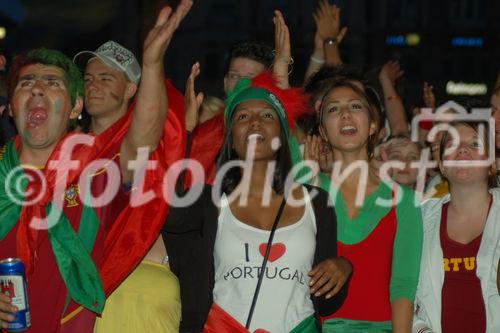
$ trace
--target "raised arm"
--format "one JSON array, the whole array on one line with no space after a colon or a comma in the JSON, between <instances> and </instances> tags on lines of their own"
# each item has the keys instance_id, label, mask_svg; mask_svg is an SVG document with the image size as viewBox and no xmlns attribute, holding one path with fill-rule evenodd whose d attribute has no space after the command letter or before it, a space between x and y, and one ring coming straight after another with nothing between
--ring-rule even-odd
<instances>
[{"instance_id":1,"label":"raised arm","mask_svg":"<svg viewBox=\"0 0 500 333\"><path fill-rule=\"evenodd\" d=\"M320 28L325 25L323 23L327 18L327 16L323 14L322 8L322 4L323 0L321 0L313 15L316 27L316 31L314 37L314 50L310 58L308 66L306 70L304 80L305 85L310 78L310 77L320 69L325 63L324 44L324 40L320 31Z\"/></svg>"},{"instance_id":2,"label":"raised arm","mask_svg":"<svg viewBox=\"0 0 500 333\"><path fill-rule=\"evenodd\" d=\"M192 133L199 123L199 113L201 105L203 101L204 95L202 92L196 94L194 88L195 79L200 73L200 65L197 61L192 67L186 83L184 98L185 118L186 137L186 141L184 153L184 157L186 160L190 157L192 141ZM176 183L176 193L180 193L184 190L185 184L187 160L185 161L180 175Z\"/></svg>"},{"instance_id":3,"label":"raised arm","mask_svg":"<svg viewBox=\"0 0 500 333\"><path fill-rule=\"evenodd\" d=\"M194 85L196 77L200 74L200 65L198 62L192 65L190 74L187 79L184 98L185 104L185 127L188 132L192 132L199 122L199 113L204 97L203 92L195 93Z\"/></svg>"},{"instance_id":4,"label":"raised arm","mask_svg":"<svg viewBox=\"0 0 500 333\"><path fill-rule=\"evenodd\" d=\"M120 160L124 183L131 180L133 175L132 171L128 169L128 162L136 158L138 148L148 146L152 152L156 149L162 134L168 106L168 102L164 84L164 77L163 60L165 52L177 28L192 6L192 0L182 0L174 12L170 7L165 7L160 11L155 25L148 33L143 46L143 53L142 72L136 104L130 127L121 145Z\"/></svg>"},{"instance_id":5,"label":"raised arm","mask_svg":"<svg viewBox=\"0 0 500 333\"><path fill-rule=\"evenodd\" d=\"M347 27L340 28L340 8L333 4L330 8L330 15L331 27L328 33L328 35L324 40L324 44L326 65L331 66L337 66L342 64L340 53L339 46L347 31Z\"/></svg>"},{"instance_id":6,"label":"raised arm","mask_svg":"<svg viewBox=\"0 0 500 333\"><path fill-rule=\"evenodd\" d=\"M277 81L277 85L282 89L286 89L289 88L289 67L293 62L291 56L290 34L282 14L280 11L276 10L273 20L275 27L275 58L273 64L273 75Z\"/></svg>"},{"instance_id":7,"label":"raised arm","mask_svg":"<svg viewBox=\"0 0 500 333\"><path fill-rule=\"evenodd\" d=\"M313 14L313 16L316 26L316 32L314 38L314 42L315 48L306 71L305 82L309 79L310 76L316 72L325 64L329 66L337 66L342 64L339 50L339 46L347 31L347 27L340 28L340 9L335 5L330 5L327 0L321 0L316 10Z\"/></svg>"},{"instance_id":8,"label":"raised arm","mask_svg":"<svg viewBox=\"0 0 500 333\"><path fill-rule=\"evenodd\" d=\"M436 107L436 99L433 90L433 86L426 82L424 82L423 89L423 97L424 107L433 109L433 111Z\"/></svg>"},{"instance_id":9,"label":"raised arm","mask_svg":"<svg viewBox=\"0 0 500 333\"><path fill-rule=\"evenodd\" d=\"M383 65L379 75L379 81L382 87L384 98L384 103L387 117L392 135L409 135L409 130L404 108L401 98L397 93L395 86L396 80L403 76L404 72L400 68L398 61L389 61Z\"/></svg>"}]
</instances>

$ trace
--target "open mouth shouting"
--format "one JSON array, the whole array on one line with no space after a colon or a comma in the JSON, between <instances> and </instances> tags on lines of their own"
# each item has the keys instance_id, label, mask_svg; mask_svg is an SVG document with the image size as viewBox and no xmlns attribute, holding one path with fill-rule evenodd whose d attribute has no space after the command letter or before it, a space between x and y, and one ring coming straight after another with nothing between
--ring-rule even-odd
<instances>
[{"instance_id":1,"label":"open mouth shouting","mask_svg":"<svg viewBox=\"0 0 500 333\"><path fill-rule=\"evenodd\" d=\"M351 125L346 125L340 128L340 134L345 135L355 135L357 132L358 131L357 128Z\"/></svg>"},{"instance_id":2,"label":"open mouth shouting","mask_svg":"<svg viewBox=\"0 0 500 333\"><path fill-rule=\"evenodd\" d=\"M246 141L249 142L253 141L257 142L261 142L265 141L265 137L262 134L258 133L252 133L248 135Z\"/></svg>"},{"instance_id":3,"label":"open mouth shouting","mask_svg":"<svg viewBox=\"0 0 500 333\"><path fill-rule=\"evenodd\" d=\"M30 128L34 128L39 126L43 124L48 118L48 114L45 108L44 108L40 106L37 106L30 108L28 112L26 117L27 125Z\"/></svg>"}]
</instances>

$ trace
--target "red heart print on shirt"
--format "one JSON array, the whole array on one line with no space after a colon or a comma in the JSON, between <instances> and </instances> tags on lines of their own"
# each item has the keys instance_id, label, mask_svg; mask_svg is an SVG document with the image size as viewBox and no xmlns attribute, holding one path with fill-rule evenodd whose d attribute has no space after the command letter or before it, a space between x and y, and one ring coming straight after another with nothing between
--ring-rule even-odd
<instances>
[{"instance_id":1,"label":"red heart print on shirt","mask_svg":"<svg viewBox=\"0 0 500 333\"><path fill-rule=\"evenodd\" d=\"M285 244L281 243L276 243L271 245L270 253L269 256L268 261L273 262L278 259L284 255L286 251L286 247ZM264 243L260 244L259 249L260 254L264 257L266 251L267 245L267 243Z\"/></svg>"}]
</instances>

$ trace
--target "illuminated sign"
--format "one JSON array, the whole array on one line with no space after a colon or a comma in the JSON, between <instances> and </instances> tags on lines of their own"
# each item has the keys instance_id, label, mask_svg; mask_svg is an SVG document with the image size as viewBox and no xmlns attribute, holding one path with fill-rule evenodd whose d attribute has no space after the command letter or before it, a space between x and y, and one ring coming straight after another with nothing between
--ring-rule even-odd
<instances>
[{"instance_id":1,"label":"illuminated sign","mask_svg":"<svg viewBox=\"0 0 500 333\"><path fill-rule=\"evenodd\" d=\"M405 39L403 35L392 35L386 37L386 44L389 45L404 46L405 44Z\"/></svg>"},{"instance_id":2,"label":"illuminated sign","mask_svg":"<svg viewBox=\"0 0 500 333\"><path fill-rule=\"evenodd\" d=\"M416 46L420 44L421 38L419 34L415 33L409 33L405 35L390 35L386 37L386 43L387 45L396 46Z\"/></svg>"},{"instance_id":3,"label":"illuminated sign","mask_svg":"<svg viewBox=\"0 0 500 333\"><path fill-rule=\"evenodd\" d=\"M468 96L477 95L486 95L487 91L487 85L483 83L470 83L460 82L448 81L446 85L446 90L447 94L452 95L470 95Z\"/></svg>"},{"instance_id":4,"label":"illuminated sign","mask_svg":"<svg viewBox=\"0 0 500 333\"><path fill-rule=\"evenodd\" d=\"M411 33L406 35L406 44L410 46L415 46L419 44L421 39L419 34L415 33Z\"/></svg>"},{"instance_id":5,"label":"illuminated sign","mask_svg":"<svg viewBox=\"0 0 500 333\"><path fill-rule=\"evenodd\" d=\"M452 46L463 47L482 47L484 42L483 38L479 37L455 37L451 39L451 44Z\"/></svg>"}]
</instances>

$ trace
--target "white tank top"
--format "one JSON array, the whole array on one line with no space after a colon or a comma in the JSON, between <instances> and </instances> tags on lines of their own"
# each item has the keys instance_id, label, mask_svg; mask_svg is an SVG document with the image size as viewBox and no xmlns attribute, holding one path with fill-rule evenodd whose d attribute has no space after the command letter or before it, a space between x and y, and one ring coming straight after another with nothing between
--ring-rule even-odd
<instances>
[{"instance_id":1,"label":"white tank top","mask_svg":"<svg viewBox=\"0 0 500 333\"><path fill-rule=\"evenodd\" d=\"M276 229L264 277L252 319L250 330L263 329L272 333L289 332L302 321L314 313L313 305L310 296L309 278L308 274L312 268L316 242L316 226L314 213L308 191L303 187L305 202L305 213L297 223ZM213 294L214 302L245 326L258 278L270 231L255 228L240 221L232 214L226 197L222 196L220 213L214 251L215 283Z\"/></svg>"}]
</instances>

